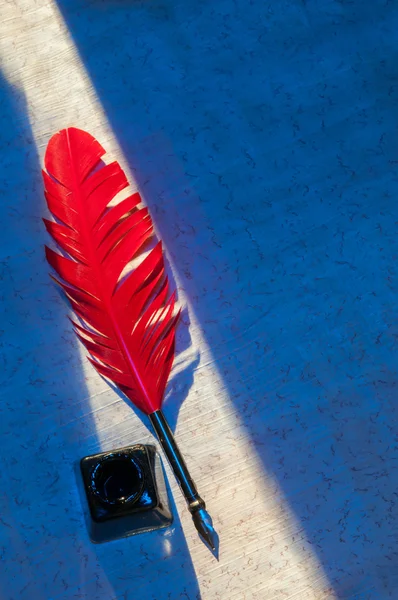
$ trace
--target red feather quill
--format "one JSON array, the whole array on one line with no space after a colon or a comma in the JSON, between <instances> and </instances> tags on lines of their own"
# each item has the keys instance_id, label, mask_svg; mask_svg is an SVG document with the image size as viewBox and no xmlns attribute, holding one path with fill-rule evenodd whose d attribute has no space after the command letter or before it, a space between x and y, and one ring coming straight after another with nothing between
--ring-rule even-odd
<instances>
[{"instance_id":1,"label":"red feather quill","mask_svg":"<svg viewBox=\"0 0 398 600\"><path fill-rule=\"evenodd\" d=\"M147 208L139 208L140 195L135 193L114 206L108 206L116 195L130 185L117 161L107 165L100 163L105 150L91 135L79 129L71 128L60 131L51 138L45 156L45 167L47 172L43 171L46 198L49 209L57 221L44 220L47 229L58 245L68 255L66 257L46 247L47 260L60 277L57 281L63 289L82 324L74 323L75 332L90 354L89 360L100 373L114 382L129 399L143 412L150 414L160 409L174 357L176 323L180 314L174 315L175 293L168 299L168 285L160 241L138 267L121 280L122 273L130 261L134 259L153 234L153 225Z\"/></svg>"},{"instance_id":2,"label":"red feather quill","mask_svg":"<svg viewBox=\"0 0 398 600\"><path fill-rule=\"evenodd\" d=\"M119 388L137 407L148 415L184 494L197 529L207 544L215 551L218 538L203 500L197 490L161 410L162 401L174 358L176 326L180 313L175 314L175 293L169 296L161 244L157 244L135 269L123 276L127 266L143 249L153 235L153 225L147 209L139 206L141 199L138 192L117 203L112 203L116 195L130 185L117 161L106 165L101 160L106 151L89 133L71 127L52 136L47 148L43 174L47 204L55 220L44 220L47 230L64 253L60 254L46 246L46 258L60 278L55 281L61 286L80 320L80 324L73 321L75 332L90 354L89 359L99 373L115 383Z\"/></svg>"}]
</instances>

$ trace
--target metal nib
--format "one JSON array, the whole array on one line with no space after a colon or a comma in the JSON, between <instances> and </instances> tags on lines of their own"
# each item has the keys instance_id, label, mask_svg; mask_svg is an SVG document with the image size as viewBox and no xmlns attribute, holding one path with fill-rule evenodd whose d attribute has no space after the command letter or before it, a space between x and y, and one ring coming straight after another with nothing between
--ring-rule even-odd
<instances>
[{"instance_id":1,"label":"metal nib","mask_svg":"<svg viewBox=\"0 0 398 600\"><path fill-rule=\"evenodd\" d=\"M213 526L212 520L205 508L205 502L200 496L177 445L172 432L161 410L157 410L148 416L171 466L185 498L196 528L202 540L208 547L218 561L218 554L219 538Z\"/></svg>"},{"instance_id":2,"label":"metal nib","mask_svg":"<svg viewBox=\"0 0 398 600\"><path fill-rule=\"evenodd\" d=\"M210 548L217 559L218 559L218 550L219 540L218 535L215 530L213 526L212 520L208 512L203 508L201 508L192 513L192 517L196 528L200 536L206 545Z\"/></svg>"}]
</instances>

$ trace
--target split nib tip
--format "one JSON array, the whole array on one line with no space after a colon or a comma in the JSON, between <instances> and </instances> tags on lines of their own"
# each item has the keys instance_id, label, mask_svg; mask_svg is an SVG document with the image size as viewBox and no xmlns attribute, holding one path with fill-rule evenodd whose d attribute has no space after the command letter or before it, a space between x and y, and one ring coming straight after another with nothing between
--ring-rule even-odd
<instances>
[{"instance_id":1,"label":"split nib tip","mask_svg":"<svg viewBox=\"0 0 398 600\"><path fill-rule=\"evenodd\" d=\"M212 520L208 512L203 508L198 509L192 515L193 520L196 528L199 534L203 541L209 548L217 559L218 561L218 554L219 540L218 535L215 530L213 526Z\"/></svg>"}]
</instances>

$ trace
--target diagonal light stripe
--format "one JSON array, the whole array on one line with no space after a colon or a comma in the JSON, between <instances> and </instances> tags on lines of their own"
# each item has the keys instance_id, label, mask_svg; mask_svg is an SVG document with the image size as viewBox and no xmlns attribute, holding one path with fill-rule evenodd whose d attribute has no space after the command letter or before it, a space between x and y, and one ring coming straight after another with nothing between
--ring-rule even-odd
<instances>
[{"instance_id":1,"label":"diagonal light stripe","mask_svg":"<svg viewBox=\"0 0 398 600\"><path fill-rule=\"evenodd\" d=\"M184 358L194 361L199 352L201 360L180 415L177 430L178 440L218 527L221 540L221 562L215 564L198 541L173 478L169 476L175 499L182 516L183 525L203 600L250 598L284 599L299 598L330 600L334 597L326 578L300 526L292 515L275 479L266 473L235 410L201 329L177 271L173 269L182 305L188 305L191 345L177 360L177 364ZM39 155L42 160L47 140L57 130L73 124L92 132L128 172L127 163L122 154L89 78L56 6L43 0L16 2L2 6L2 32L0 36L1 68L8 81L22 92L26 99L29 117ZM156 565L143 566L142 561L131 560L119 565L118 553L123 546L115 545L96 551L89 545L80 523L70 522L77 545L88 557L84 567L77 552L69 572L69 587L62 590L57 579L58 564L46 556L44 547L34 560L37 577L46 577L53 585L53 597L72 598L79 585L86 592L95 578L102 586L99 598L119 597L123 590L123 579L134 580L156 569ZM82 414L83 436L66 438L74 447L61 449L67 455L83 455L95 449L98 441L104 448L152 438L127 405L120 401L115 407L114 394L82 357L81 368L90 397L90 414ZM165 537L163 554L184 560L184 549ZM138 552L141 544L156 556L159 537L129 542ZM147 588L154 595L167 584L167 576L161 576ZM171 385L172 393L180 393L185 381L177 377ZM95 562L107 556L107 568ZM71 432L75 424L69 422L65 425ZM118 579L111 578L110 573L118 573ZM13 582L12 589L17 590L18 582ZM56 499L62 507L63 497ZM170 562L170 571L177 567ZM38 207L40 193L37 189Z\"/></svg>"}]
</instances>

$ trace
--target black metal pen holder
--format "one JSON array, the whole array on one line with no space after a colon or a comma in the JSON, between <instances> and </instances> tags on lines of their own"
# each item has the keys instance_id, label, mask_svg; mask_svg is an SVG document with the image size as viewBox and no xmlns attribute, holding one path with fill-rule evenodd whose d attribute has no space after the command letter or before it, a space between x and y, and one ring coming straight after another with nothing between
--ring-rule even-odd
<instances>
[{"instance_id":1,"label":"black metal pen holder","mask_svg":"<svg viewBox=\"0 0 398 600\"><path fill-rule=\"evenodd\" d=\"M90 537L93 542L98 543L170 526L173 520L169 504L164 474L160 458L154 446L139 444L86 457L79 462L85 495L86 515Z\"/></svg>"}]
</instances>

